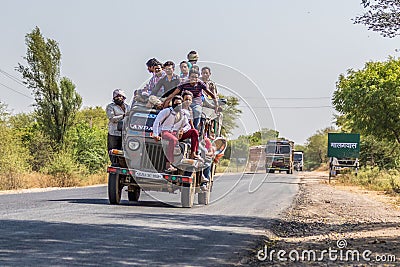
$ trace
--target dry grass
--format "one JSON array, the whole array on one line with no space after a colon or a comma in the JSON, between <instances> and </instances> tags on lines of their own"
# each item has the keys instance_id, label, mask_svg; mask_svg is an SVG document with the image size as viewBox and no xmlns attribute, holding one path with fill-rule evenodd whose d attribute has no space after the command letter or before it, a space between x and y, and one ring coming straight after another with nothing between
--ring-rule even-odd
<instances>
[{"instance_id":1,"label":"dry grass","mask_svg":"<svg viewBox=\"0 0 400 267\"><path fill-rule=\"evenodd\" d=\"M328 163L324 163L322 164L313 171L321 172L328 171L329 171L329 165Z\"/></svg>"},{"instance_id":2,"label":"dry grass","mask_svg":"<svg viewBox=\"0 0 400 267\"><path fill-rule=\"evenodd\" d=\"M227 166L226 166L219 164L216 167L216 172L219 173L239 173L244 172L246 171L246 167L245 165L241 165L237 166L236 164L231 163Z\"/></svg>"},{"instance_id":3,"label":"dry grass","mask_svg":"<svg viewBox=\"0 0 400 267\"><path fill-rule=\"evenodd\" d=\"M92 174L87 176L79 177L63 177L59 176L57 177L40 173L34 172L30 172L32 173L19 174L12 177L12 179L9 177L0 177L0 190L25 189L39 188L56 187L64 187L85 186L101 184L107 183L107 173L100 173ZM60 180L63 179L63 181Z\"/></svg>"},{"instance_id":4,"label":"dry grass","mask_svg":"<svg viewBox=\"0 0 400 267\"><path fill-rule=\"evenodd\" d=\"M400 173L396 170L380 170L376 168L371 169L361 169L357 176L353 173L346 173L337 177L336 182L343 185L355 185L369 190L380 191L393 196L400 197Z\"/></svg>"},{"instance_id":5,"label":"dry grass","mask_svg":"<svg viewBox=\"0 0 400 267\"><path fill-rule=\"evenodd\" d=\"M106 184L108 180L108 176L106 172L102 173L92 174L80 180L80 186L85 186L101 184Z\"/></svg>"}]
</instances>

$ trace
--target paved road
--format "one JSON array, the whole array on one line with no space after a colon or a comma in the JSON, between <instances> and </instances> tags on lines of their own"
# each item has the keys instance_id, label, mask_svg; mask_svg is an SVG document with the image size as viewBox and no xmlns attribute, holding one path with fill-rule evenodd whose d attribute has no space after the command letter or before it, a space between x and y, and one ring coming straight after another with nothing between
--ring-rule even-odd
<instances>
[{"instance_id":1,"label":"paved road","mask_svg":"<svg viewBox=\"0 0 400 267\"><path fill-rule=\"evenodd\" d=\"M53 190L44 192L15 194L0 194L0 266L25 266L29 265L42 266L108 266L126 265L147 266L216 266L231 265L237 262L241 254L253 246L268 225L280 212L289 206L298 189L299 180L296 175L276 174L249 174L225 174L217 178L211 198L212 203L208 206L196 205L190 209L178 208L173 205L179 205L179 194L160 193L148 195L142 193L139 203L129 203L125 191L121 205L108 205L106 186Z\"/></svg>"}]
</instances>

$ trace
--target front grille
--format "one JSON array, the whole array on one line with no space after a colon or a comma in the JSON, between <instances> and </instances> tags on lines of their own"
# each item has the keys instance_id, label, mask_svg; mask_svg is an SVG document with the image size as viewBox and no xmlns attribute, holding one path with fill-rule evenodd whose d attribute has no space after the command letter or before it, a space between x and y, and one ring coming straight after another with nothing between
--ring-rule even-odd
<instances>
[{"instance_id":1,"label":"front grille","mask_svg":"<svg viewBox=\"0 0 400 267\"><path fill-rule=\"evenodd\" d=\"M150 142L146 142L145 145L145 154L143 155L142 164L141 168L147 170L161 172L165 170L166 162L166 157L165 157L161 143L156 144Z\"/></svg>"}]
</instances>

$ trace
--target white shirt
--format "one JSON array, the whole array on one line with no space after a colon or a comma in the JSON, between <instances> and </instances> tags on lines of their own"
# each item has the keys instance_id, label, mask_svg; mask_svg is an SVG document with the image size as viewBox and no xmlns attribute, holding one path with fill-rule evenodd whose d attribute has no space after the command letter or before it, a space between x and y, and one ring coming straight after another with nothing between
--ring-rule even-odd
<instances>
[{"instance_id":1,"label":"white shirt","mask_svg":"<svg viewBox=\"0 0 400 267\"><path fill-rule=\"evenodd\" d=\"M181 115L181 119L177 122L175 122L175 117L176 113L171 107L161 110L157 116L153 124L153 135L155 136L159 136L162 131L167 131L171 132L175 131L177 132L182 129L184 133L191 129L186 113L182 110L180 111Z\"/></svg>"}]
</instances>

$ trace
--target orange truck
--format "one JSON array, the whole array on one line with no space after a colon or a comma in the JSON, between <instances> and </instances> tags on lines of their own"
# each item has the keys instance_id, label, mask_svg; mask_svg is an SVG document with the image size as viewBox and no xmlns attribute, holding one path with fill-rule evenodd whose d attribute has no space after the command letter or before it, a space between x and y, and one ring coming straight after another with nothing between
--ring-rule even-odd
<instances>
[{"instance_id":1,"label":"orange truck","mask_svg":"<svg viewBox=\"0 0 400 267\"><path fill-rule=\"evenodd\" d=\"M260 145L258 146L253 146L249 148L249 154L248 163L251 172L256 172L259 168L263 169L265 168L266 150L266 146L264 145Z\"/></svg>"}]
</instances>

